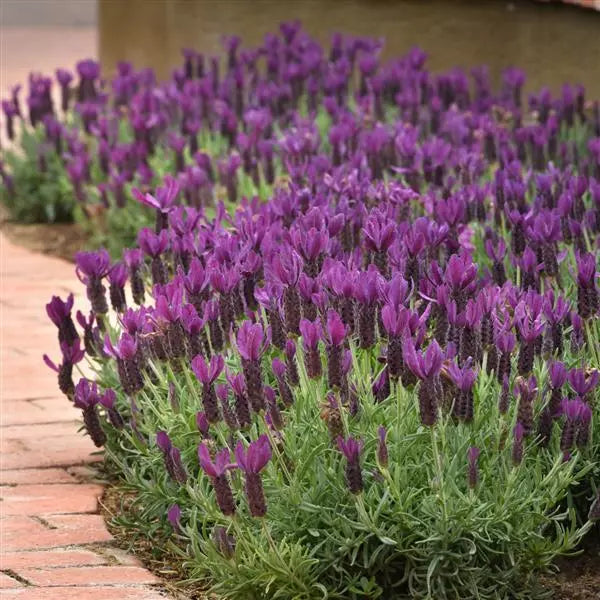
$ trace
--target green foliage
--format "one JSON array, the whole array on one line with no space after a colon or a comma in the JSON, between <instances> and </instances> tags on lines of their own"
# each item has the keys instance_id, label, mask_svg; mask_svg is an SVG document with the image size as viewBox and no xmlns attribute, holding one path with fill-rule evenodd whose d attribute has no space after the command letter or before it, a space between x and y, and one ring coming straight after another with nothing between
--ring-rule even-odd
<instances>
[{"instance_id":1,"label":"green foliage","mask_svg":"<svg viewBox=\"0 0 600 600\"><path fill-rule=\"evenodd\" d=\"M556 427L550 448L540 448L534 435L527 439L523 463L515 467L511 460L512 430L516 420L516 405L505 415L498 413L499 386L494 376L481 372L474 391L476 412L473 424L458 424L446 413L433 429L421 426L415 390L398 384L385 402L375 403L369 387L376 351L353 350L354 376L360 399L360 411L354 418L343 408L344 433L366 441L361 460L365 489L357 497L347 491L344 473L345 460L332 440L320 413L327 390L325 381L310 381L302 371L293 406L284 411L285 427L280 435L269 431L274 449L273 459L262 474L269 512L264 519L254 519L248 513L241 474L234 470L230 478L239 509L233 519L220 514L209 478L198 468L197 449L201 439L194 420L200 408L200 388L187 364L173 370L165 364L152 364L154 384L149 378L136 400L135 431L109 432L106 457L137 495L137 527L153 536L159 522L168 533L167 510L175 502L182 508L182 532L172 534L171 540L184 554L191 580L207 585L215 592L231 600L350 598L500 599L536 597L536 573L549 568L555 556L572 551L591 523L579 527L569 496L597 465L594 456L600 446L596 413L592 447L563 461ZM167 431L174 445L179 448L190 478L183 487L170 480L154 438L159 430ZM475 490L468 487L467 450L472 446L480 447L479 482ZM214 541L214 528L222 526L235 538L235 557L224 556ZM377 430L381 424L388 428L389 467L383 468L376 460ZM211 427L213 449L232 446L229 430L222 424ZM249 431L235 434L233 438L251 440L268 431L264 420L256 418ZM103 385L118 387L116 374L106 365L99 374ZM174 382L179 407L175 410L168 398L168 382ZM548 375L540 360L535 373L542 389ZM237 359L228 358L228 367L237 372ZM120 409L127 412L129 406L122 397ZM537 405L536 418L544 406Z\"/></svg>"},{"instance_id":2,"label":"green foliage","mask_svg":"<svg viewBox=\"0 0 600 600\"><path fill-rule=\"evenodd\" d=\"M73 221L76 202L71 185L62 160L53 150L44 151L45 161L45 171L40 171L39 151L44 148L41 128L30 130L23 128L19 149L6 151L4 157L7 169L13 181L14 189L12 193L3 185L0 194L0 201L4 204L13 220L24 223L42 223L69 222Z\"/></svg>"}]
</instances>

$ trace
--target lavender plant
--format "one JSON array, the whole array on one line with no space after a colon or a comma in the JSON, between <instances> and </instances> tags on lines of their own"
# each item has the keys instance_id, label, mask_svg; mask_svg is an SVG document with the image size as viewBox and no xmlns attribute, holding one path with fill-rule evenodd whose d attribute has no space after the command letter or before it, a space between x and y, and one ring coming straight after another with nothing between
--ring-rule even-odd
<instances>
[{"instance_id":1,"label":"lavender plant","mask_svg":"<svg viewBox=\"0 0 600 600\"><path fill-rule=\"evenodd\" d=\"M226 68L188 50L184 66L158 96L115 86L126 102L146 102L154 120L135 115L136 142L158 154L162 128L180 118L181 127L169 137L173 176L134 195L154 211L152 227L139 228L138 244L113 263L103 251L79 256L79 269L92 305L91 317L77 317L96 382L71 380L81 352L70 314L73 303L52 299L48 313L58 329L63 358L63 391L77 400L90 434L104 442L106 462L137 495L136 527L181 556L191 580L227 598L533 598L539 573L551 568L555 557L572 552L597 520L600 443L598 413L600 355L598 305L600 134L598 104L586 102L583 89L566 86L557 98L544 91L523 100L523 73L509 69L498 92L489 85L485 69L431 75L420 51L383 63L378 42L336 35L327 53L295 24L285 24L258 49L241 51L238 38L228 39ZM207 190L219 183L228 199L208 209ZM219 140L216 155L196 152L205 133ZM194 181L188 189L180 172L193 148ZM80 88L84 96L95 89L93 68Z\"/></svg>"}]
</instances>

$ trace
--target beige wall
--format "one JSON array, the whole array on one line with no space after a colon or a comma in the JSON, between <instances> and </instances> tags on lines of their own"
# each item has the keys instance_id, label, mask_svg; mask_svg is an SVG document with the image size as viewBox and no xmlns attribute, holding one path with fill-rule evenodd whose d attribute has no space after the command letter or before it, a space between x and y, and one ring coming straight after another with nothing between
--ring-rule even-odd
<instances>
[{"instance_id":1,"label":"beige wall","mask_svg":"<svg viewBox=\"0 0 600 600\"><path fill-rule=\"evenodd\" d=\"M430 64L433 69L445 69L457 65L466 67L486 63L496 78L504 67L517 64L527 71L531 88L536 89L547 84L556 88L566 81L585 84L593 96L600 97L600 14L559 4L534 3L529 1L483 0L476 1L443 0L99 0L100 57L105 68L112 69L119 59L131 60L138 66L152 65L162 77L180 62L180 48L187 46L209 53L219 52L221 35L239 33L248 44L258 44L266 32L275 30L282 20L300 19L311 34L325 43L333 31L386 38L387 55L404 53L413 45L420 45L431 55Z\"/></svg>"},{"instance_id":2,"label":"beige wall","mask_svg":"<svg viewBox=\"0 0 600 600\"><path fill-rule=\"evenodd\" d=\"M97 20L97 0L0 0L0 22L3 27L30 26L87 26L94 25Z\"/></svg>"}]
</instances>

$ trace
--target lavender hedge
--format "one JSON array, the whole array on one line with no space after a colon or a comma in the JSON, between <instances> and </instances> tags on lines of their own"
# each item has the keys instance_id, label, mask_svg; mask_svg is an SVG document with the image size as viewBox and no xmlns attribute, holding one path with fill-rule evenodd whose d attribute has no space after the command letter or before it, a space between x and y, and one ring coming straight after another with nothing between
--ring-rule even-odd
<instances>
[{"instance_id":1,"label":"lavender hedge","mask_svg":"<svg viewBox=\"0 0 600 600\"><path fill-rule=\"evenodd\" d=\"M124 67L100 101L86 102L98 78L81 74L79 115L89 114L99 147L88 163L108 155L112 182L119 172L131 184L130 199L154 212L154 227L144 227L127 207L116 209L137 228L137 244L114 263L106 250L79 253L76 267L91 305L91 313L72 316L72 299L52 298L47 312L57 327L63 360L55 367L60 388L82 411L86 430L136 499L136 524L155 544L179 555L191 579L228 598L533 598L538 577L558 555L573 551L600 516L598 384L600 367L598 271L600 220L600 120L597 103L585 101L583 88L566 86L557 98L546 90L522 100L523 73L509 68L498 93L489 86L486 68L435 75L426 70L422 51L383 63L378 42L335 35L328 52L290 23L256 49L242 50L237 38L229 39L225 64L186 51L185 65L164 85ZM134 167L114 166L121 143L111 136L113 119L136 125ZM154 156L170 157L169 174L150 190L137 180ZM96 381L73 376L85 356L96 373ZM210 156L195 145L200 136L215 143Z\"/></svg>"}]
</instances>

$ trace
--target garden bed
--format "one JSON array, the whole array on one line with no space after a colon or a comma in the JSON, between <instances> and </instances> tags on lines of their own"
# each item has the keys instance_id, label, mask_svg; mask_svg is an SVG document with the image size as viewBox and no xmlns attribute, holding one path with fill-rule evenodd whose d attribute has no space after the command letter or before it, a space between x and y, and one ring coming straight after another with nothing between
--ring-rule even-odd
<instances>
[{"instance_id":1,"label":"garden bed","mask_svg":"<svg viewBox=\"0 0 600 600\"><path fill-rule=\"evenodd\" d=\"M157 83L152 73L123 64L110 84L102 81L96 63L81 61L76 86L71 74L59 71L63 116L59 119L49 99L50 80L34 76L28 102L34 129L25 131L22 153L3 167L7 205L17 214L45 215L78 222L92 244L109 247L76 254L76 269L90 304L90 312L72 314L72 298L53 298L46 308L58 331L61 360L44 357L65 396L81 410L86 431L104 452L106 468L120 479L127 508L116 520L146 540L140 545L178 558L176 573L213 594L233 600L403 598L467 599L535 598L541 590L541 578L558 559L583 547L594 553L600 510L599 368L600 108L580 87L567 86L554 98L547 89L523 98L524 73L507 68L499 91L491 87L485 69L431 74L419 49L387 62L380 61L380 41L336 36L325 50L293 24L285 24L258 49L243 49L238 38L227 38L225 62L186 51L183 65L168 82ZM591 581L586 560L572 564L583 595ZM2 106L14 124L22 113L15 96ZM85 357L95 377L78 377L78 365ZM34 185L45 191L38 197L24 194Z\"/></svg>"}]
</instances>

